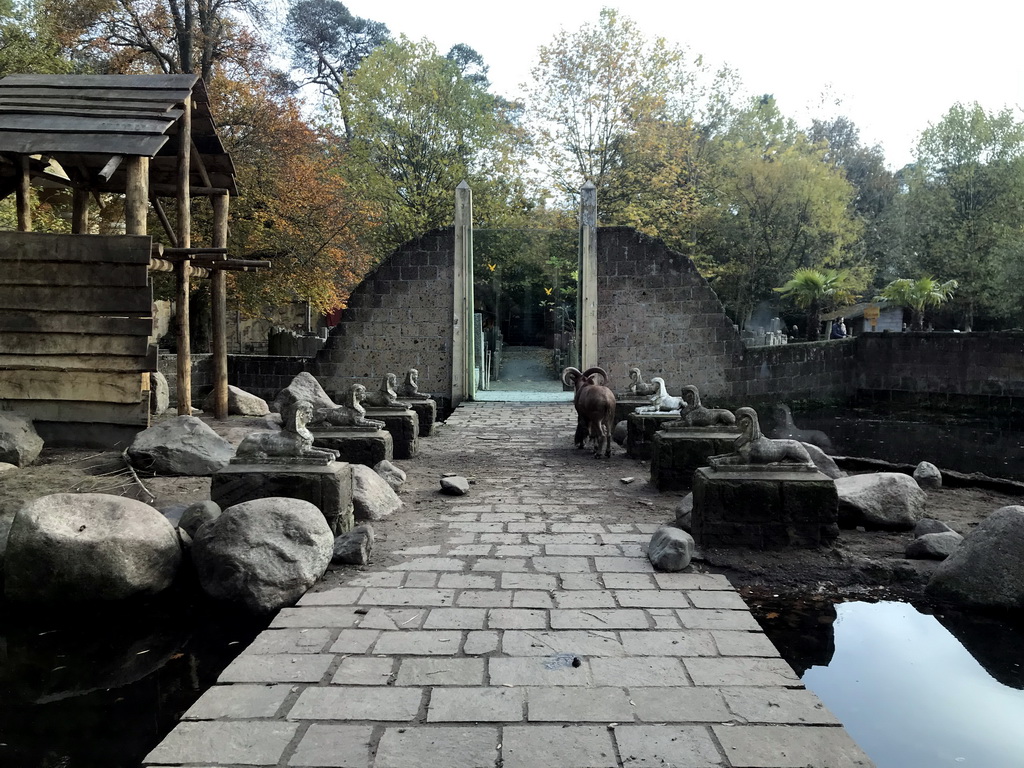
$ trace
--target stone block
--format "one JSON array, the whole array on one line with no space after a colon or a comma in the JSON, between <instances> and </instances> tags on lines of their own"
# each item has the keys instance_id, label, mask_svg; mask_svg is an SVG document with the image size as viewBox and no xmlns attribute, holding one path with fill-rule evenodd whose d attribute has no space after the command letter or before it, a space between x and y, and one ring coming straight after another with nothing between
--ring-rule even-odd
<instances>
[{"instance_id":1,"label":"stone block","mask_svg":"<svg viewBox=\"0 0 1024 768\"><path fill-rule=\"evenodd\" d=\"M403 409L385 408L366 408L366 418L385 422L385 429L392 435L394 459L407 459L412 458L418 454L419 419L415 411Z\"/></svg>"},{"instance_id":2,"label":"stone block","mask_svg":"<svg viewBox=\"0 0 1024 768\"><path fill-rule=\"evenodd\" d=\"M757 468L737 467L717 470L702 467L694 473L694 505L691 530L698 547L747 547L760 550L793 547L814 547L828 544L838 536L838 496L834 481L817 471L774 471Z\"/></svg>"},{"instance_id":3,"label":"stone block","mask_svg":"<svg viewBox=\"0 0 1024 768\"><path fill-rule=\"evenodd\" d=\"M333 462L325 466L313 465L232 464L215 473L211 480L211 499L223 509L249 500L274 497L296 498L310 502L320 509L335 535L347 532L354 527L351 466L344 462Z\"/></svg>"},{"instance_id":4,"label":"stone block","mask_svg":"<svg viewBox=\"0 0 1024 768\"><path fill-rule=\"evenodd\" d=\"M339 461L355 464L361 464L372 468L381 461L394 459L394 445L391 433L385 430L361 432L357 431L334 430L330 431L313 431L314 447L335 450L339 453Z\"/></svg>"},{"instance_id":5,"label":"stone block","mask_svg":"<svg viewBox=\"0 0 1024 768\"><path fill-rule=\"evenodd\" d=\"M640 413L634 412L627 417L628 427L626 445L626 450L629 457L636 459L650 459L653 451L653 442L655 434L661 429L664 422L680 419L679 413Z\"/></svg>"},{"instance_id":6,"label":"stone block","mask_svg":"<svg viewBox=\"0 0 1024 768\"><path fill-rule=\"evenodd\" d=\"M414 400L410 401L410 409L416 413L419 423L418 437L428 437L432 435L437 416L437 404L435 400L431 399L424 400Z\"/></svg>"},{"instance_id":7,"label":"stone block","mask_svg":"<svg viewBox=\"0 0 1024 768\"><path fill-rule=\"evenodd\" d=\"M694 428L682 430L661 430L654 434L651 443L651 482L659 491L686 490L692 488L693 474L698 468L709 466L708 460L710 456L731 453L739 433L737 429L708 429Z\"/></svg>"},{"instance_id":8,"label":"stone block","mask_svg":"<svg viewBox=\"0 0 1024 768\"><path fill-rule=\"evenodd\" d=\"M622 397L617 397L614 423L616 424L628 418L637 408L651 405L651 396L645 396L638 397L634 396L624 396Z\"/></svg>"}]
</instances>

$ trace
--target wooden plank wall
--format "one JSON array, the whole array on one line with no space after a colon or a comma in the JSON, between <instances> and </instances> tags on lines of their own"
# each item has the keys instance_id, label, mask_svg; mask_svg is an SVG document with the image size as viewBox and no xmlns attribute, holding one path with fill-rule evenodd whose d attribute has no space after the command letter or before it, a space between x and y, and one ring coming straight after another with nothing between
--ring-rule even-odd
<instances>
[{"instance_id":1,"label":"wooden plank wall","mask_svg":"<svg viewBox=\"0 0 1024 768\"><path fill-rule=\"evenodd\" d=\"M149 426L149 371L156 370L156 350L148 343L152 330L152 293L148 274L152 238L146 236L64 235L0 231L0 410L14 410L39 421L90 423Z\"/></svg>"}]
</instances>

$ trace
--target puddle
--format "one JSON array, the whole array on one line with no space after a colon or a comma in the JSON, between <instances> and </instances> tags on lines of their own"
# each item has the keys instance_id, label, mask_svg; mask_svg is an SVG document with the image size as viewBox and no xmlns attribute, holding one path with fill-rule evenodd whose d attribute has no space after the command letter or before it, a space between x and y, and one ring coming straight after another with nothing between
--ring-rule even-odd
<instances>
[{"instance_id":1,"label":"puddle","mask_svg":"<svg viewBox=\"0 0 1024 768\"><path fill-rule=\"evenodd\" d=\"M947 613L932 615L900 602L846 602L834 604L826 599L796 598L784 601L762 601L754 607L755 616L785 658L800 675L805 686L817 694L879 768L1020 768L1024 763L1024 626L1013 626L985 617Z\"/></svg>"}]
</instances>

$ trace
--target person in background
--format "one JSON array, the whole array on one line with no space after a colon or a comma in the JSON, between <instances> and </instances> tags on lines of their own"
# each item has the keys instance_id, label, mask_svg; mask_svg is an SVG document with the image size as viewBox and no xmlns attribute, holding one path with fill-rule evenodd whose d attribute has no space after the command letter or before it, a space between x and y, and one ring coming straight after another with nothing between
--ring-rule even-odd
<instances>
[{"instance_id":1,"label":"person in background","mask_svg":"<svg viewBox=\"0 0 1024 768\"><path fill-rule=\"evenodd\" d=\"M839 339L847 337L847 332L844 318L838 318L838 320L833 322L830 335L830 339Z\"/></svg>"}]
</instances>

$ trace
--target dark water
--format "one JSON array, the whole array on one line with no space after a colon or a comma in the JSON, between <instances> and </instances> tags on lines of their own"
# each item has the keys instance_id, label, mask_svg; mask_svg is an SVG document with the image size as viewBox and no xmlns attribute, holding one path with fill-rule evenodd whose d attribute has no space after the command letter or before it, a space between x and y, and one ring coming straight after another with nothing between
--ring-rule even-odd
<instances>
[{"instance_id":1,"label":"dark water","mask_svg":"<svg viewBox=\"0 0 1024 768\"><path fill-rule=\"evenodd\" d=\"M895 463L915 465L924 459L942 468L967 473L982 473L992 477L1024 480L1024 422L1000 414L973 416L932 411L888 411L878 408L864 407L797 412L793 414L794 423L801 429L822 431L832 440L834 454L879 459Z\"/></svg>"},{"instance_id":2,"label":"dark water","mask_svg":"<svg viewBox=\"0 0 1024 768\"><path fill-rule=\"evenodd\" d=\"M148 752L173 728L183 713L266 625L207 603L171 597L156 604L119 606L116 611L69 614L66 608L28 615L0 602L0 766L16 768L136 768Z\"/></svg>"},{"instance_id":3,"label":"dark water","mask_svg":"<svg viewBox=\"0 0 1024 768\"><path fill-rule=\"evenodd\" d=\"M780 601L759 601L753 610L763 628L805 683L843 723L851 735L880 768L1021 768L1024 764L1024 625L1012 625L981 616L952 613L929 614L903 602L835 602L826 598L797 598Z\"/></svg>"}]
</instances>

